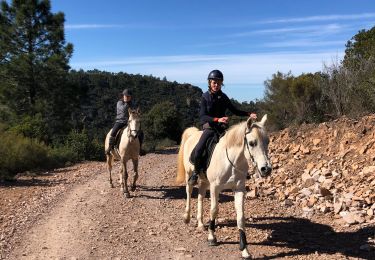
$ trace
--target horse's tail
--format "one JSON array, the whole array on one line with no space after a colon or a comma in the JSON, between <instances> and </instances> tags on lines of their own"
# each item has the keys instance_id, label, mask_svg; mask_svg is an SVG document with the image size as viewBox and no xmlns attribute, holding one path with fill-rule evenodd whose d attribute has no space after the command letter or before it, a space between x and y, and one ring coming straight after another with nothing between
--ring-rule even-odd
<instances>
[{"instance_id":1,"label":"horse's tail","mask_svg":"<svg viewBox=\"0 0 375 260\"><path fill-rule=\"evenodd\" d=\"M176 183L179 184L183 183L185 179L185 175L184 158L184 145L187 139L193 134L198 131L199 131L198 128L194 127L189 127L183 132L179 149L178 156L177 170Z\"/></svg>"}]
</instances>

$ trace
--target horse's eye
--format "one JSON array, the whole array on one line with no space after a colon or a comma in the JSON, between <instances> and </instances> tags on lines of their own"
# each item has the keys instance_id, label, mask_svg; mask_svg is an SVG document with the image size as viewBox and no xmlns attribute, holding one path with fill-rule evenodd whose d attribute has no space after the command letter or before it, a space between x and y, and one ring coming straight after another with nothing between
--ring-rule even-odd
<instances>
[{"instance_id":1,"label":"horse's eye","mask_svg":"<svg viewBox=\"0 0 375 260\"><path fill-rule=\"evenodd\" d=\"M250 140L249 145L252 147L256 146L256 141L251 141Z\"/></svg>"}]
</instances>

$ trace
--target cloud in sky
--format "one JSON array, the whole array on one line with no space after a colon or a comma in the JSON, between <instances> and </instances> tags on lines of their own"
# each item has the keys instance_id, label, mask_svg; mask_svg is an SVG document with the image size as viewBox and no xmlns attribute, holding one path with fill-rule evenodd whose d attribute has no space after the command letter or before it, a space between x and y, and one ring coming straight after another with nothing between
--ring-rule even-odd
<instances>
[{"instance_id":1,"label":"cloud in sky","mask_svg":"<svg viewBox=\"0 0 375 260\"><path fill-rule=\"evenodd\" d=\"M157 77L162 77L166 76L168 80L174 80L183 83L187 83L200 84L205 81L208 72L214 69L219 69L223 71L226 83L237 84L261 84L274 73L278 71L286 73L290 71L296 75L303 73L320 71L324 62L329 64L334 59L342 54L335 51L326 51L324 52L280 52L276 53L244 54L223 55L165 56L135 57L125 57L121 59L94 61L71 62L71 66L75 69L100 69L114 72L125 71L129 73L138 74L153 75Z\"/></svg>"},{"instance_id":2,"label":"cloud in sky","mask_svg":"<svg viewBox=\"0 0 375 260\"><path fill-rule=\"evenodd\" d=\"M124 25L114 24L66 24L65 27L65 29L71 30L78 29L96 29L117 28L121 28L125 27Z\"/></svg>"},{"instance_id":3,"label":"cloud in sky","mask_svg":"<svg viewBox=\"0 0 375 260\"><path fill-rule=\"evenodd\" d=\"M316 22L327 21L354 20L361 20L366 19L375 18L375 13L361 13L363 14L358 14L338 15L333 14L331 15L311 16L303 17L292 18L278 19L272 19L258 22L261 23L282 23L303 22Z\"/></svg>"},{"instance_id":4,"label":"cloud in sky","mask_svg":"<svg viewBox=\"0 0 375 260\"><path fill-rule=\"evenodd\" d=\"M291 27L277 28L257 30L245 32L238 33L230 35L230 36L235 37L242 37L251 36L259 34L276 34L295 33L302 34L306 36L319 35L328 35L333 33L337 33L346 28L347 28L347 26L336 24L329 24L325 25L304 26L298 27Z\"/></svg>"}]
</instances>

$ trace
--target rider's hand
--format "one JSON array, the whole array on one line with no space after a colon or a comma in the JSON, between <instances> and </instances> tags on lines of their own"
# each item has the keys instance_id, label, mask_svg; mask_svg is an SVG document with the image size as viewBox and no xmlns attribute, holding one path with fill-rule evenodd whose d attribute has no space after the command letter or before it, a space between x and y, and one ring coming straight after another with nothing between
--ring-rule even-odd
<instances>
[{"instance_id":1,"label":"rider's hand","mask_svg":"<svg viewBox=\"0 0 375 260\"><path fill-rule=\"evenodd\" d=\"M221 117L223 118L219 118L218 121L218 122L222 123L226 123L224 124L228 123L228 117Z\"/></svg>"},{"instance_id":2,"label":"rider's hand","mask_svg":"<svg viewBox=\"0 0 375 260\"><path fill-rule=\"evenodd\" d=\"M254 120L257 119L257 115L254 113L249 113L249 117Z\"/></svg>"}]
</instances>

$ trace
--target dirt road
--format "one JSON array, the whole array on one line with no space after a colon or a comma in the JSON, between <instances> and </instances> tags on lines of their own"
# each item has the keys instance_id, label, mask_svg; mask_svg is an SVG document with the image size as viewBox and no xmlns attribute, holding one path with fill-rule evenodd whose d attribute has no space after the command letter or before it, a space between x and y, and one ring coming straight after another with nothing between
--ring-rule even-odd
<instances>
[{"instance_id":1,"label":"dirt road","mask_svg":"<svg viewBox=\"0 0 375 260\"><path fill-rule=\"evenodd\" d=\"M176 150L168 150L163 153L141 156L139 186L130 199L125 199L120 192L119 183L115 181L115 188L110 188L104 163L89 162L63 169L40 176L21 178L17 184L3 184L0 188L1 203L0 222L1 226L0 249L0 259L240 259L232 192L221 193L217 234L219 246L210 248L207 244L207 233L195 230L195 219L188 225L184 224L182 218L185 202L185 186L174 186L176 167ZM317 215L310 219L303 217L300 209L282 206L275 198L246 199L247 234L249 250L256 259L375 259L375 252L370 248L364 248L368 239L374 232L374 227L344 226L335 226L334 220L325 215ZM204 219L208 221L209 200L206 198ZM195 216L196 189L194 190L193 213ZM114 169L117 178L118 163Z\"/></svg>"}]
</instances>

